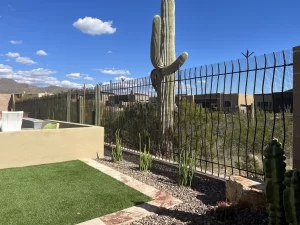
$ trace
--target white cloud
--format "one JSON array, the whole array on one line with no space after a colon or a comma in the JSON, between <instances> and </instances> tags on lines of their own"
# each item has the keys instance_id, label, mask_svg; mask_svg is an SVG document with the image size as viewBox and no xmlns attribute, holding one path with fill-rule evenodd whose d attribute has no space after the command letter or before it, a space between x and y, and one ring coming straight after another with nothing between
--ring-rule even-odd
<instances>
[{"instance_id":1,"label":"white cloud","mask_svg":"<svg viewBox=\"0 0 300 225\"><path fill-rule=\"evenodd\" d=\"M76 88L80 89L83 88L84 85L82 84L80 84L66 80L63 80L61 83L61 84L63 87L72 88ZM95 86L91 84L86 84L86 88L92 88Z\"/></svg>"},{"instance_id":2,"label":"white cloud","mask_svg":"<svg viewBox=\"0 0 300 225\"><path fill-rule=\"evenodd\" d=\"M22 40L11 40L10 43L13 44L22 44Z\"/></svg>"},{"instance_id":3,"label":"white cloud","mask_svg":"<svg viewBox=\"0 0 300 225\"><path fill-rule=\"evenodd\" d=\"M99 69L100 72L104 74L117 75L130 75L130 72L127 70L120 70L113 68L111 69Z\"/></svg>"},{"instance_id":4,"label":"white cloud","mask_svg":"<svg viewBox=\"0 0 300 225\"><path fill-rule=\"evenodd\" d=\"M81 78L81 74L79 73L69 73L71 74L67 74L66 76L71 79L80 79Z\"/></svg>"},{"instance_id":5,"label":"white cloud","mask_svg":"<svg viewBox=\"0 0 300 225\"><path fill-rule=\"evenodd\" d=\"M52 70L41 68L25 71L20 70L18 71L14 71L13 68L7 65L0 64L0 78L6 78L13 79L18 82L21 83L26 83L31 85L42 86L56 85L60 85L60 82L54 77L49 76L56 73L57 72Z\"/></svg>"},{"instance_id":6,"label":"white cloud","mask_svg":"<svg viewBox=\"0 0 300 225\"><path fill-rule=\"evenodd\" d=\"M8 57L13 58L19 57L21 55L18 53L9 52L5 55Z\"/></svg>"},{"instance_id":7,"label":"white cloud","mask_svg":"<svg viewBox=\"0 0 300 225\"><path fill-rule=\"evenodd\" d=\"M94 80L94 78L89 76L90 75L87 75L85 74L83 79L85 80L92 81Z\"/></svg>"},{"instance_id":8,"label":"white cloud","mask_svg":"<svg viewBox=\"0 0 300 225\"><path fill-rule=\"evenodd\" d=\"M7 4L8 8L10 8L11 11L15 11L15 10L12 6L8 4L8 6Z\"/></svg>"},{"instance_id":9,"label":"white cloud","mask_svg":"<svg viewBox=\"0 0 300 225\"><path fill-rule=\"evenodd\" d=\"M120 76L115 78L116 81L120 81L124 80L124 81L128 80L132 80L135 78L131 78L123 76Z\"/></svg>"},{"instance_id":10,"label":"white cloud","mask_svg":"<svg viewBox=\"0 0 300 225\"><path fill-rule=\"evenodd\" d=\"M102 82L102 85L109 85L111 83L109 82Z\"/></svg>"},{"instance_id":11,"label":"white cloud","mask_svg":"<svg viewBox=\"0 0 300 225\"><path fill-rule=\"evenodd\" d=\"M116 32L116 28L113 28L112 25L113 22L111 21L103 22L102 20L95 18L89 17L85 17L84 19L80 18L75 22L73 23L73 27L74 27L82 32L93 36L96 35L108 34L112 34Z\"/></svg>"},{"instance_id":12,"label":"white cloud","mask_svg":"<svg viewBox=\"0 0 300 225\"><path fill-rule=\"evenodd\" d=\"M43 56L49 55L43 50L38 50L36 53L36 55Z\"/></svg>"},{"instance_id":13,"label":"white cloud","mask_svg":"<svg viewBox=\"0 0 300 225\"><path fill-rule=\"evenodd\" d=\"M110 54L114 53L111 51L106 52L109 54Z\"/></svg>"},{"instance_id":14,"label":"white cloud","mask_svg":"<svg viewBox=\"0 0 300 225\"><path fill-rule=\"evenodd\" d=\"M0 79L2 78L6 78L13 79L18 82L21 83L26 83L31 85L40 86L48 86L52 85L57 86L71 88L83 88L83 84L81 84L75 83L67 80L59 81L56 77L50 76L56 74L56 71L42 68L39 68L31 70L22 70L14 71L12 67L8 66L9 65L0 64ZM86 84L86 88L92 88L95 86L91 84Z\"/></svg>"},{"instance_id":15,"label":"white cloud","mask_svg":"<svg viewBox=\"0 0 300 225\"><path fill-rule=\"evenodd\" d=\"M3 77L6 76L10 76L13 72L13 71L12 67L8 66L9 65L0 64L0 78L10 78L8 77Z\"/></svg>"},{"instance_id":16,"label":"white cloud","mask_svg":"<svg viewBox=\"0 0 300 225\"><path fill-rule=\"evenodd\" d=\"M27 57L17 57L16 60L16 62L23 64L29 65L36 64L36 62Z\"/></svg>"},{"instance_id":17,"label":"white cloud","mask_svg":"<svg viewBox=\"0 0 300 225\"><path fill-rule=\"evenodd\" d=\"M7 59L3 61L6 61L7 62L11 60L7 58Z\"/></svg>"},{"instance_id":18,"label":"white cloud","mask_svg":"<svg viewBox=\"0 0 300 225\"><path fill-rule=\"evenodd\" d=\"M67 74L66 76L71 79L82 79L90 81L92 81L95 79L86 74L74 73L69 73L71 74Z\"/></svg>"}]
</instances>

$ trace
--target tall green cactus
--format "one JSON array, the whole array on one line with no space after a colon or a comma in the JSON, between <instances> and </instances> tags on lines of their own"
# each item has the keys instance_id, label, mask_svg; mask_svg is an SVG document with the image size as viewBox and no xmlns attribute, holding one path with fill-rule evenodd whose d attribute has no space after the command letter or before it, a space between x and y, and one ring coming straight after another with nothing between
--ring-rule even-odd
<instances>
[{"instance_id":1,"label":"tall green cactus","mask_svg":"<svg viewBox=\"0 0 300 225\"><path fill-rule=\"evenodd\" d=\"M151 73L151 78L152 84L157 94L157 98L159 106L158 111L160 128L160 137L164 137L160 144L160 149L163 149L168 152L173 148L172 143L174 120L173 113L175 109L175 73L184 63L188 57L188 53L184 52L176 59L175 52L175 0L162 0L161 5L161 16L157 15L154 17L152 26L151 49L151 61L154 68Z\"/></svg>"},{"instance_id":2,"label":"tall green cactus","mask_svg":"<svg viewBox=\"0 0 300 225\"><path fill-rule=\"evenodd\" d=\"M95 112L95 124L96 126L100 126L101 124L101 88L100 84L97 84L95 87L95 109L96 107Z\"/></svg>"},{"instance_id":3,"label":"tall green cactus","mask_svg":"<svg viewBox=\"0 0 300 225\"><path fill-rule=\"evenodd\" d=\"M264 156L265 156L264 161L264 166L265 172L264 170L265 180L265 189L266 199L268 204L269 218L269 224L274 225L280 225L287 224L286 221L284 208L283 203L283 192L285 188L284 184L283 184L286 165L284 161L286 158L280 142L279 143L277 139L273 139L269 144L269 146L265 149Z\"/></svg>"},{"instance_id":4,"label":"tall green cactus","mask_svg":"<svg viewBox=\"0 0 300 225\"><path fill-rule=\"evenodd\" d=\"M83 116L84 112L83 103L83 97L81 96L79 96L77 104L78 110L78 120L79 120L78 122L82 124L83 122Z\"/></svg>"},{"instance_id":5,"label":"tall green cactus","mask_svg":"<svg viewBox=\"0 0 300 225\"><path fill-rule=\"evenodd\" d=\"M286 172L285 177L284 184L286 188L283 193L283 200L286 218L287 222L289 222L289 224L296 225L300 225L300 171L296 170L290 170Z\"/></svg>"}]
</instances>

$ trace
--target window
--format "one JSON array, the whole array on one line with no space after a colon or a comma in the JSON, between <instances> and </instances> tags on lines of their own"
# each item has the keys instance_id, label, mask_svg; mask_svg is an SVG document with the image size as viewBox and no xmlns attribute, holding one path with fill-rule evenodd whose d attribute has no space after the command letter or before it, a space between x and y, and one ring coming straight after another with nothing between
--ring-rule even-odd
<instances>
[{"instance_id":1,"label":"window","mask_svg":"<svg viewBox=\"0 0 300 225\"><path fill-rule=\"evenodd\" d=\"M224 104L225 107L231 107L231 102L229 101L225 101Z\"/></svg>"}]
</instances>

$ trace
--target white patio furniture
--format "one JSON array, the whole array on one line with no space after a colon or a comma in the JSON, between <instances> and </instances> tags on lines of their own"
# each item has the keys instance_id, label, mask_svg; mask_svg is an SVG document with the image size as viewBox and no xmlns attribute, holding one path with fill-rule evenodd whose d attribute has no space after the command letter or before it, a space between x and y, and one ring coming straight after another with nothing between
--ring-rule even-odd
<instances>
[{"instance_id":1,"label":"white patio furniture","mask_svg":"<svg viewBox=\"0 0 300 225\"><path fill-rule=\"evenodd\" d=\"M13 111L15 112L7 111L2 111L2 122L0 126L2 132L17 131L21 131L23 115L24 112L22 111Z\"/></svg>"}]
</instances>

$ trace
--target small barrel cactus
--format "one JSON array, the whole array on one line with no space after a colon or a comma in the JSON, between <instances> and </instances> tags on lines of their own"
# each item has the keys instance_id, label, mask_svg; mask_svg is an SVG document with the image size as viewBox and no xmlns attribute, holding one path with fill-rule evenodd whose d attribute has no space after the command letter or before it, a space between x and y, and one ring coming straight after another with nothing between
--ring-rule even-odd
<instances>
[{"instance_id":1,"label":"small barrel cactus","mask_svg":"<svg viewBox=\"0 0 300 225\"><path fill-rule=\"evenodd\" d=\"M283 192L285 188L284 184L283 184L286 165L284 161L286 158L280 142L279 143L277 139L273 139L269 144L269 145L265 150L264 155L265 157L263 162L265 171L264 170L265 178L265 192L268 205L269 217L269 224L276 225L280 225L287 224L286 221L284 208L283 203Z\"/></svg>"},{"instance_id":2,"label":"small barrel cactus","mask_svg":"<svg viewBox=\"0 0 300 225\"><path fill-rule=\"evenodd\" d=\"M287 222L292 225L300 225L300 171L296 170L291 170L287 172L286 171L285 177L284 184L286 188L283 193L283 200L286 218Z\"/></svg>"}]
</instances>

